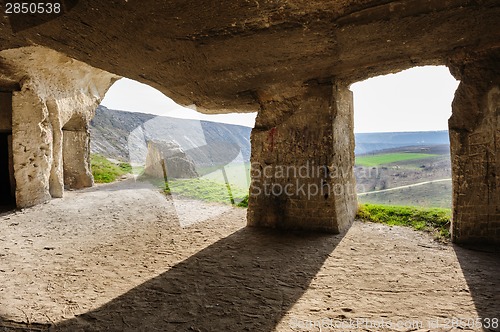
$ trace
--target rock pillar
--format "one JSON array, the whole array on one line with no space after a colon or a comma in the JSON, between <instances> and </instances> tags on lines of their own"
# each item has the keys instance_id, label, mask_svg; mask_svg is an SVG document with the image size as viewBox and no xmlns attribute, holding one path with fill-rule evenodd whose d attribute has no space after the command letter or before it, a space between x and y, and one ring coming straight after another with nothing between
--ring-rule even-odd
<instances>
[{"instance_id":1,"label":"rock pillar","mask_svg":"<svg viewBox=\"0 0 500 332\"><path fill-rule=\"evenodd\" d=\"M304 86L257 93L261 106L251 137L252 147L251 183L248 214L248 225L285 229L300 229L338 233L348 228L353 221L357 208L357 203L353 170L354 161L353 106L352 93L344 83L321 83L315 82Z\"/></svg>"},{"instance_id":2,"label":"rock pillar","mask_svg":"<svg viewBox=\"0 0 500 332\"><path fill-rule=\"evenodd\" d=\"M453 176L453 211L452 238L454 242L464 244L499 245L500 241L500 51L495 54L481 55L469 55L457 61L452 61L450 68L454 76L461 81L453 102L453 114L449 121L451 152Z\"/></svg>"},{"instance_id":3,"label":"rock pillar","mask_svg":"<svg viewBox=\"0 0 500 332\"><path fill-rule=\"evenodd\" d=\"M92 67L49 49L37 46L0 51L0 75L9 82L13 82L12 105L12 152L17 206L21 208L28 207L47 201L53 197L63 197L64 185L74 188L90 187L93 183L89 160L89 141L88 124L106 91L118 77L114 75Z\"/></svg>"},{"instance_id":4,"label":"rock pillar","mask_svg":"<svg viewBox=\"0 0 500 332\"><path fill-rule=\"evenodd\" d=\"M72 189L79 189L93 186L94 183L90 163L90 134L88 130L81 130L77 131L63 130L63 158L64 180L64 185Z\"/></svg>"},{"instance_id":5,"label":"rock pillar","mask_svg":"<svg viewBox=\"0 0 500 332\"><path fill-rule=\"evenodd\" d=\"M15 179L17 184L16 189L16 200L18 207L26 207L31 206L48 201L51 197L49 190L49 184L50 172L52 161L52 128L49 122L49 113L46 106L33 89L27 87L13 93L12 134L13 158Z\"/></svg>"}]
</instances>

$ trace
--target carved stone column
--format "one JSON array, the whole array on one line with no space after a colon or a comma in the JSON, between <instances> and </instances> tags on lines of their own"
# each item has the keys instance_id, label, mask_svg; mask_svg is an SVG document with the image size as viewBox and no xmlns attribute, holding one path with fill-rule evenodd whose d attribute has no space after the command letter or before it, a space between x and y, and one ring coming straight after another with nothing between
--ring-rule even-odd
<instances>
[{"instance_id":1,"label":"carved stone column","mask_svg":"<svg viewBox=\"0 0 500 332\"><path fill-rule=\"evenodd\" d=\"M94 182L91 169L90 160L90 134L88 130L81 130L77 131L63 130L63 157L64 179L64 184L70 188L75 189L79 189L93 186Z\"/></svg>"},{"instance_id":2,"label":"carved stone column","mask_svg":"<svg viewBox=\"0 0 500 332\"><path fill-rule=\"evenodd\" d=\"M454 242L465 244L500 245L500 51L484 54L471 54L452 61L450 67L454 76L461 81L453 102L453 114L449 122L453 178L453 213L452 236Z\"/></svg>"},{"instance_id":3,"label":"carved stone column","mask_svg":"<svg viewBox=\"0 0 500 332\"><path fill-rule=\"evenodd\" d=\"M343 83L320 83L316 82L305 86L292 88L277 88L273 91L262 92L258 94L261 106L251 138L252 144L252 178L248 214L248 225L287 229L317 230L335 233L348 229L354 218L357 208L357 203L353 170L354 161L353 106L352 92Z\"/></svg>"}]
</instances>

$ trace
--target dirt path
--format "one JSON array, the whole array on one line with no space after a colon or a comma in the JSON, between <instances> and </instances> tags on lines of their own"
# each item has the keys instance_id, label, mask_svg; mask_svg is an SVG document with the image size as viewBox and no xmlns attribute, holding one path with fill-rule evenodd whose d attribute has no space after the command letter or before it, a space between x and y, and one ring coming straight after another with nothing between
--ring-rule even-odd
<instances>
[{"instance_id":1,"label":"dirt path","mask_svg":"<svg viewBox=\"0 0 500 332\"><path fill-rule=\"evenodd\" d=\"M498 254L475 252L434 242L429 236L405 228L358 222L344 235L331 235L282 233L245 227L245 210L219 205L176 199L167 200L148 184L125 182L69 193L65 197L40 206L0 217L0 331L308 331L439 331L460 330L451 326L453 317L464 319L500 319L500 260ZM477 321L463 320L453 324L465 324L480 332ZM441 329L435 328L435 322L441 324Z\"/></svg>"},{"instance_id":2,"label":"dirt path","mask_svg":"<svg viewBox=\"0 0 500 332\"><path fill-rule=\"evenodd\" d=\"M447 182L452 180L450 177L446 179L433 180L429 181L421 182L413 184L402 186L391 188L381 190L366 192L362 193L358 193L358 196L364 196L372 194L388 192L403 189L419 186L425 185L427 184L443 182Z\"/></svg>"}]
</instances>

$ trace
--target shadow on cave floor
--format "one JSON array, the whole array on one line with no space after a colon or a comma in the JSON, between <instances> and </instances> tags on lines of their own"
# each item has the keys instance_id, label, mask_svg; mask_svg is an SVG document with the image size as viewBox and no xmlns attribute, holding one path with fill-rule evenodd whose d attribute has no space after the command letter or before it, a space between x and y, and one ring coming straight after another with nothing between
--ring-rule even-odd
<instances>
[{"instance_id":1,"label":"shadow on cave floor","mask_svg":"<svg viewBox=\"0 0 500 332\"><path fill-rule=\"evenodd\" d=\"M14 322L7 320L0 315L0 332L45 332L49 331L50 326L46 324L31 323L27 324L25 323L20 323Z\"/></svg>"},{"instance_id":2,"label":"shadow on cave floor","mask_svg":"<svg viewBox=\"0 0 500 332\"><path fill-rule=\"evenodd\" d=\"M453 248L460 264L461 269L467 283L472 300L473 299L479 318L482 318L483 322L496 318L498 323L496 327L486 328L485 331L500 331L500 256L499 252L486 252L468 249L454 245ZM469 319L474 317L465 317Z\"/></svg>"},{"instance_id":3,"label":"shadow on cave floor","mask_svg":"<svg viewBox=\"0 0 500 332\"><path fill-rule=\"evenodd\" d=\"M15 204L11 203L13 204L0 204L0 217L6 216L10 214L12 214L16 212L16 208Z\"/></svg>"},{"instance_id":4,"label":"shadow on cave floor","mask_svg":"<svg viewBox=\"0 0 500 332\"><path fill-rule=\"evenodd\" d=\"M320 235L316 234L298 235L251 228L244 228L209 246L163 273L134 288L99 308L53 326L50 331L272 331L287 311L302 295L329 255L342 239L342 235ZM228 256L231 263L227 264Z\"/></svg>"}]
</instances>

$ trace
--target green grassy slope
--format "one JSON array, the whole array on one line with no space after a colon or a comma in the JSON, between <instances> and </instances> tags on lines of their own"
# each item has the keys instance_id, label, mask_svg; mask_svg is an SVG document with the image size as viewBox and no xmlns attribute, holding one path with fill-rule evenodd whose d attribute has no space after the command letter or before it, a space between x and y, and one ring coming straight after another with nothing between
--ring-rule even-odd
<instances>
[{"instance_id":1,"label":"green grassy slope","mask_svg":"<svg viewBox=\"0 0 500 332\"><path fill-rule=\"evenodd\" d=\"M447 208L451 208L452 201L452 189L451 180L446 182L431 183L418 186L383 192L370 194L361 196L358 199L360 203L382 204L397 205L403 205L429 207Z\"/></svg>"},{"instance_id":2,"label":"green grassy slope","mask_svg":"<svg viewBox=\"0 0 500 332\"><path fill-rule=\"evenodd\" d=\"M364 204L359 207L357 218L363 220L382 223L389 225L408 226L418 230L433 232L437 238L446 239L450 238L451 213L451 209L428 208L401 206L394 206L380 205Z\"/></svg>"},{"instance_id":3,"label":"green grassy slope","mask_svg":"<svg viewBox=\"0 0 500 332\"><path fill-rule=\"evenodd\" d=\"M114 181L121 176L131 172L132 168L130 164L126 163L121 163L117 164L113 163L103 156L98 154L91 154L91 167L93 176L96 183L109 183Z\"/></svg>"},{"instance_id":4,"label":"green grassy slope","mask_svg":"<svg viewBox=\"0 0 500 332\"><path fill-rule=\"evenodd\" d=\"M363 166L369 166L373 167L392 163L402 161L415 160L427 158L436 157L437 156L432 154L418 153L407 153L401 152L403 153L390 153L370 155L365 155L356 157L356 165Z\"/></svg>"}]
</instances>

